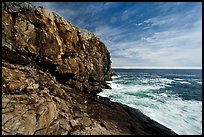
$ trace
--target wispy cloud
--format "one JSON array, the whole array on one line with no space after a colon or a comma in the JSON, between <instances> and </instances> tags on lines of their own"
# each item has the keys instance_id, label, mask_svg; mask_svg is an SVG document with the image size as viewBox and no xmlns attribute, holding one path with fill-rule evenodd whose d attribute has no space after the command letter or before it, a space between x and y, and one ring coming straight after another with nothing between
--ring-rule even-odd
<instances>
[{"instance_id":1,"label":"wispy cloud","mask_svg":"<svg viewBox=\"0 0 204 137\"><path fill-rule=\"evenodd\" d=\"M149 28L156 26L162 27L160 26L169 24L170 27L159 31L155 31L150 35L145 36L147 37L142 37L138 40L134 40L127 42L120 42L114 41L110 49L111 51L113 48L112 54L113 66L118 67L124 66L128 67L149 66L154 67L152 66L169 67L189 67L194 66L201 67L202 57L202 19L200 18L195 22L188 22L187 18L184 17L182 18L182 15L174 14L166 16L158 16L144 21L145 23L149 23L153 24ZM115 37L119 37L120 35L124 28L120 29L112 29L112 34L116 34ZM189 12L188 16L191 17L195 16L193 12ZM109 36L107 32L105 36ZM184 24L181 27L181 22ZM181 17L184 21L181 21ZM139 26L142 24L138 25Z\"/></svg>"},{"instance_id":2,"label":"wispy cloud","mask_svg":"<svg viewBox=\"0 0 204 137\"><path fill-rule=\"evenodd\" d=\"M126 60L132 59L132 65L130 66L154 66L173 67L177 66L178 67L183 67L181 66L187 67L194 66L201 67L202 57L202 31L200 21L199 21L195 23L193 28L189 29L179 30L168 30L160 32L155 32L152 36L148 37L144 37L140 40L127 42L126 43L120 42L122 43L114 43L118 50L113 52L114 55L122 57L127 58ZM114 65L119 67L120 64L117 64L116 61ZM125 66L129 66L129 64L124 63L123 65ZM150 64L146 65L147 61ZM116 58L113 58L113 60L117 60ZM141 61L146 63L141 63Z\"/></svg>"},{"instance_id":3,"label":"wispy cloud","mask_svg":"<svg viewBox=\"0 0 204 137\"><path fill-rule=\"evenodd\" d=\"M76 12L76 10L72 8L72 6L73 4L76 5L76 3L72 3L68 4L67 3L59 2L31 2L34 4L38 6L43 6L43 7L55 12L56 13L65 18L72 20L76 17L80 15L80 12ZM63 4L65 7L65 3L67 7L68 8L63 8Z\"/></svg>"}]
</instances>

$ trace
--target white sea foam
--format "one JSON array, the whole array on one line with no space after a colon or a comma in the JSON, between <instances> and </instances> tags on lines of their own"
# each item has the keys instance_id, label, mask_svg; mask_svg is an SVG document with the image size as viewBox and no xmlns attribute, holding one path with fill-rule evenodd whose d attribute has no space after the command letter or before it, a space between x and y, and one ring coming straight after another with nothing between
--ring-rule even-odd
<instances>
[{"instance_id":1,"label":"white sea foam","mask_svg":"<svg viewBox=\"0 0 204 137\"><path fill-rule=\"evenodd\" d=\"M147 77L151 77L155 75L144 74L146 75L143 74L142 76Z\"/></svg>"},{"instance_id":2,"label":"white sea foam","mask_svg":"<svg viewBox=\"0 0 204 137\"><path fill-rule=\"evenodd\" d=\"M189 75L177 74L166 74L164 75L177 76L181 76L184 77L182 76L187 77L195 77L197 75Z\"/></svg>"},{"instance_id":3,"label":"white sea foam","mask_svg":"<svg viewBox=\"0 0 204 137\"><path fill-rule=\"evenodd\" d=\"M160 93L159 95L162 96L167 97L169 96L165 93Z\"/></svg>"},{"instance_id":4,"label":"white sea foam","mask_svg":"<svg viewBox=\"0 0 204 137\"><path fill-rule=\"evenodd\" d=\"M196 82L201 85L202 85L202 80L201 82Z\"/></svg>"},{"instance_id":5,"label":"white sea foam","mask_svg":"<svg viewBox=\"0 0 204 137\"><path fill-rule=\"evenodd\" d=\"M122 103L138 109L148 116L169 128L176 132L177 134L184 135L201 135L202 133L202 102L200 101L189 101L183 100L178 97L175 94L174 96L169 93L171 91L168 91L161 93L154 92L154 90L157 90L161 88L167 84L170 83L174 82L174 80L172 80L164 78L156 78L154 82L157 84L148 85L142 84L144 85L125 85L114 83L114 81L109 84L113 88L111 89L106 89L102 92L97 95L108 97L113 101L116 102L120 102ZM125 93L135 93L135 94L139 93L144 94L150 96L148 97L143 97L135 96L127 94ZM159 85L158 83L163 83Z\"/></svg>"},{"instance_id":6,"label":"white sea foam","mask_svg":"<svg viewBox=\"0 0 204 137\"><path fill-rule=\"evenodd\" d=\"M158 83L171 84L169 83L175 82L175 80L164 78L153 78L148 80L152 81L150 82L156 83L154 82Z\"/></svg>"},{"instance_id":7,"label":"white sea foam","mask_svg":"<svg viewBox=\"0 0 204 137\"><path fill-rule=\"evenodd\" d=\"M127 92L134 92L147 91L154 90L158 90L163 87L156 85L135 85L127 88L128 89Z\"/></svg>"},{"instance_id":8,"label":"white sea foam","mask_svg":"<svg viewBox=\"0 0 204 137\"><path fill-rule=\"evenodd\" d=\"M159 108L159 110L158 110L151 108L139 107L140 110L145 114L149 116L153 119L166 126L170 128L176 132L177 133L183 135L189 135L198 134L196 135L202 134L202 103L197 101L187 101L172 99L174 100L169 100L162 104L160 103L157 104ZM135 106L135 108L138 108L138 106ZM152 101L150 100L149 100L150 102Z\"/></svg>"},{"instance_id":9,"label":"white sea foam","mask_svg":"<svg viewBox=\"0 0 204 137\"><path fill-rule=\"evenodd\" d=\"M163 86L157 85L144 85L140 84L130 85L125 85L119 84L112 82L110 82L109 86L111 86L112 90L118 91L116 93L122 92L122 93L126 92L125 93L131 92L135 93L136 92L145 91L156 90L160 90L158 89L163 88ZM106 90L106 89L103 91L108 91L110 90Z\"/></svg>"},{"instance_id":10,"label":"white sea foam","mask_svg":"<svg viewBox=\"0 0 204 137\"><path fill-rule=\"evenodd\" d=\"M202 101L189 100L183 100L176 94L171 94L174 92L169 90L172 88L165 88L169 86L174 86L174 83L189 84L193 83L197 83L202 85L202 80L193 78L194 75L166 74L169 75L182 76L186 76L192 77L187 79L182 77L170 79L163 76L152 75L152 77L147 73L139 73L140 75L128 73L123 73L125 74L120 73L121 78L115 77L109 84L113 89L105 89L97 95L108 97L115 102L120 102L127 105L138 109L142 111L143 113L181 135L202 135ZM144 76L149 76L151 77L142 77Z\"/></svg>"},{"instance_id":11,"label":"white sea foam","mask_svg":"<svg viewBox=\"0 0 204 137\"><path fill-rule=\"evenodd\" d=\"M140 72L139 74L145 75L150 73L144 73Z\"/></svg>"},{"instance_id":12,"label":"white sea foam","mask_svg":"<svg viewBox=\"0 0 204 137\"><path fill-rule=\"evenodd\" d=\"M180 81L185 79L176 78L173 80Z\"/></svg>"},{"instance_id":13,"label":"white sea foam","mask_svg":"<svg viewBox=\"0 0 204 137\"><path fill-rule=\"evenodd\" d=\"M144 84L152 83L151 84L160 86L162 88L169 86L171 86L169 85L175 82L175 80L164 78L160 78L156 77L158 78L148 78L144 79L146 78L141 79L141 82Z\"/></svg>"},{"instance_id":14,"label":"white sea foam","mask_svg":"<svg viewBox=\"0 0 204 137\"><path fill-rule=\"evenodd\" d=\"M183 81L186 79L175 78L174 80L175 80L180 83L183 84L192 84L189 82Z\"/></svg>"},{"instance_id":15,"label":"white sea foam","mask_svg":"<svg viewBox=\"0 0 204 137\"><path fill-rule=\"evenodd\" d=\"M108 85L111 86L112 89L123 89L123 85L117 84L111 81L110 81ZM105 88L104 90L106 90Z\"/></svg>"},{"instance_id":16,"label":"white sea foam","mask_svg":"<svg viewBox=\"0 0 204 137\"><path fill-rule=\"evenodd\" d=\"M120 78L122 76L118 75L116 76L112 76L113 79Z\"/></svg>"},{"instance_id":17,"label":"white sea foam","mask_svg":"<svg viewBox=\"0 0 204 137\"><path fill-rule=\"evenodd\" d=\"M185 81L181 81L178 83L185 84L192 84L190 83Z\"/></svg>"},{"instance_id":18,"label":"white sea foam","mask_svg":"<svg viewBox=\"0 0 204 137\"><path fill-rule=\"evenodd\" d=\"M158 75L155 77L161 78L159 77L163 77Z\"/></svg>"}]
</instances>

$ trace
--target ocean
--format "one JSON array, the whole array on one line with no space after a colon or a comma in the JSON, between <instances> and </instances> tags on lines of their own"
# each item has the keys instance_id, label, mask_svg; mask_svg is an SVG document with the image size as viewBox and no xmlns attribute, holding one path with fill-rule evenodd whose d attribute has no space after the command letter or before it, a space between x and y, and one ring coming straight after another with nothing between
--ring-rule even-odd
<instances>
[{"instance_id":1,"label":"ocean","mask_svg":"<svg viewBox=\"0 0 204 137\"><path fill-rule=\"evenodd\" d=\"M125 104L131 107L136 108L152 119L171 129L175 132L180 135L202 135L202 69L113 69L119 76L113 76L113 80L108 82L112 89L103 89L103 91L98 94L99 96L108 97L111 101L118 102Z\"/></svg>"}]
</instances>

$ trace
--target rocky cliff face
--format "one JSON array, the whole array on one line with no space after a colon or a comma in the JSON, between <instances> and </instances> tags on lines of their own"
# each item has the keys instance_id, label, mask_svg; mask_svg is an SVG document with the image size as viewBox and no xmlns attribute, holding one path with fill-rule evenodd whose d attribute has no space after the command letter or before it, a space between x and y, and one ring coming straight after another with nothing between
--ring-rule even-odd
<instances>
[{"instance_id":1,"label":"rocky cliff face","mask_svg":"<svg viewBox=\"0 0 204 137\"><path fill-rule=\"evenodd\" d=\"M77 134L81 135L104 134L122 134L157 135L161 134L165 135L169 134L171 135L175 133L144 115L139 111L119 103L115 103L106 98L96 96L95 94L99 91L101 87L106 87L105 81L111 79L112 71L110 65L110 55L104 44L93 34L85 30L77 28L70 23L49 10L40 7L36 7L29 3L14 2L10 3L4 2L2 8L2 72L2 135L16 135L16 134L31 135L53 134L60 135L72 135Z\"/></svg>"},{"instance_id":2,"label":"rocky cliff face","mask_svg":"<svg viewBox=\"0 0 204 137\"><path fill-rule=\"evenodd\" d=\"M20 64L37 67L42 70L49 72L52 76L56 77L57 81L66 85L73 86L81 90L87 91L93 93L100 90L100 85L105 84L105 81L111 79L111 69L110 54L105 46L98 37L84 29L80 29L76 27L61 17L45 8L39 7L35 7L34 5L27 3L22 3L18 2L14 3L3 3L2 24L2 37L3 45L2 43L3 56L2 54L3 59L10 62L14 62Z\"/></svg>"}]
</instances>

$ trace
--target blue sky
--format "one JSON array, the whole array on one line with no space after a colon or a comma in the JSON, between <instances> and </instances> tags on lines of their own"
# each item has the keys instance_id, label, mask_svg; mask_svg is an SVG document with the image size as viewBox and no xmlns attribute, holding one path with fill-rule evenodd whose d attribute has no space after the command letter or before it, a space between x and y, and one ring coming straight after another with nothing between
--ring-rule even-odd
<instances>
[{"instance_id":1,"label":"blue sky","mask_svg":"<svg viewBox=\"0 0 204 137\"><path fill-rule=\"evenodd\" d=\"M112 67L179 67L202 67L202 2L32 2L38 6L42 6L51 10L57 13L69 21L76 26L87 29L95 34L104 42L111 54Z\"/></svg>"}]
</instances>

